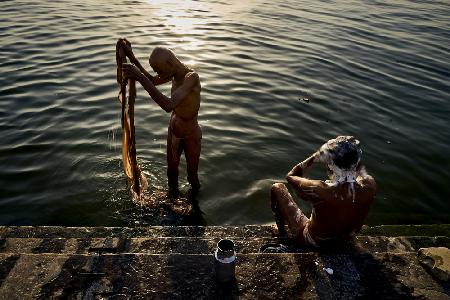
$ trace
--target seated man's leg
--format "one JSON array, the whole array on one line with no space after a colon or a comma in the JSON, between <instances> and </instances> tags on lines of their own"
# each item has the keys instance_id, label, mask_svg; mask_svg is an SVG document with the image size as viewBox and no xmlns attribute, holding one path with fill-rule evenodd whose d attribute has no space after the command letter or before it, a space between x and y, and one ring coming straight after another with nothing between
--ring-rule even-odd
<instances>
[{"instance_id":1,"label":"seated man's leg","mask_svg":"<svg viewBox=\"0 0 450 300\"><path fill-rule=\"evenodd\" d=\"M274 213L280 235L285 234L284 229L284 224L287 223L289 229L299 242L304 242L303 235L303 231L309 220L302 212L298 207L294 201L287 188L283 183L277 183L272 185L271 192L271 206Z\"/></svg>"}]
</instances>

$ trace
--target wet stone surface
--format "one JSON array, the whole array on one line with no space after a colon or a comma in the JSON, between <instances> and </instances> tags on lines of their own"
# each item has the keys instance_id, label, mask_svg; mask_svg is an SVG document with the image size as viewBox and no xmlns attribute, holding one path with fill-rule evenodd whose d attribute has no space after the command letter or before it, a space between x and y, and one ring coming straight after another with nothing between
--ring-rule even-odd
<instances>
[{"instance_id":1,"label":"wet stone surface","mask_svg":"<svg viewBox=\"0 0 450 300\"><path fill-rule=\"evenodd\" d=\"M450 250L445 247L431 247L427 248L421 248L418 253L419 261L435 276L440 280L446 282L450 282Z\"/></svg>"},{"instance_id":2,"label":"wet stone surface","mask_svg":"<svg viewBox=\"0 0 450 300\"><path fill-rule=\"evenodd\" d=\"M43 227L0 227L0 299L450 299L450 288L448 283L436 279L419 261L417 254L419 247L449 247L449 237L405 237L359 236L353 241L325 249L291 248L297 253L259 253L259 249L263 244L289 243L289 240L278 240L272 237L266 226L249 226L245 227L190 227L166 228L160 227L138 228L79 228ZM215 280L213 251L218 240L225 237L231 237L238 247L235 281L220 283Z\"/></svg>"}]
</instances>

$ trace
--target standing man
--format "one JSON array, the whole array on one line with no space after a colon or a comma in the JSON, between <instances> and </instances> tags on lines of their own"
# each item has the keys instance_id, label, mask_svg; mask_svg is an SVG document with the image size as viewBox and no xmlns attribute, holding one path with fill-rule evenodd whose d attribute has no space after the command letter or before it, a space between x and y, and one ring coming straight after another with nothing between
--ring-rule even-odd
<instances>
[{"instance_id":1,"label":"standing man","mask_svg":"<svg viewBox=\"0 0 450 300\"><path fill-rule=\"evenodd\" d=\"M124 51L129 58L132 64L123 64L123 71L126 78L134 79L140 83L148 93L153 100L165 111L171 113L168 129L167 146L167 159L168 167L167 171L169 191L176 194L178 191L178 170L181 154L184 150L187 163L188 180L195 195L200 188L200 183L197 175L201 148L202 131L197 119L200 106L200 94L201 88L199 76L195 71L189 68L180 61L171 50L161 47L156 47L150 55L149 62L152 68L157 74L157 76L153 76L146 71L135 57L130 46L128 46L125 39L119 39L118 43L122 43ZM172 81L171 97L164 96L155 86Z\"/></svg>"},{"instance_id":2,"label":"standing man","mask_svg":"<svg viewBox=\"0 0 450 300\"><path fill-rule=\"evenodd\" d=\"M376 191L376 184L374 178L367 174L364 167L361 163L361 156L362 152L359 147L359 141L350 136L340 136L325 143L318 151L302 162L295 166L287 175L286 179L303 200L311 203L313 207L311 217L307 218L295 203L286 186L281 183L273 184L271 191L271 206L275 215L276 223L280 236L285 235L284 223L287 223L289 230L294 236L298 243L317 247L331 240L349 237L360 230L372 204ZM308 179L304 175L314 162L324 162L327 167L329 179L325 181Z\"/></svg>"}]
</instances>

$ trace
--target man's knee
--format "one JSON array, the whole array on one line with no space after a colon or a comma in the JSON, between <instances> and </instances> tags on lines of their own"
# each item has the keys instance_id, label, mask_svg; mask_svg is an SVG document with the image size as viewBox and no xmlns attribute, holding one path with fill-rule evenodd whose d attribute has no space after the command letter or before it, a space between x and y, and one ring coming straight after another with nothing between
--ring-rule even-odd
<instances>
[{"instance_id":1,"label":"man's knee","mask_svg":"<svg viewBox=\"0 0 450 300\"><path fill-rule=\"evenodd\" d=\"M189 177L193 177L197 176L198 169L199 165L199 155L196 154L198 153L193 153L187 149L186 153L185 151L186 158L187 172Z\"/></svg>"},{"instance_id":2,"label":"man's knee","mask_svg":"<svg viewBox=\"0 0 450 300\"><path fill-rule=\"evenodd\" d=\"M282 183L274 183L271 188L271 192L272 196L274 196L282 193L286 191L287 191L287 187Z\"/></svg>"},{"instance_id":3,"label":"man's knee","mask_svg":"<svg viewBox=\"0 0 450 300\"><path fill-rule=\"evenodd\" d=\"M271 204L272 208L277 207L283 207L287 205L289 201L288 200L289 195L290 195L288 190L286 186L282 183L276 183L272 185L271 190Z\"/></svg>"},{"instance_id":4,"label":"man's knee","mask_svg":"<svg viewBox=\"0 0 450 300\"><path fill-rule=\"evenodd\" d=\"M170 169L178 169L180 162L180 160L171 159L167 159L168 167Z\"/></svg>"}]
</instances>

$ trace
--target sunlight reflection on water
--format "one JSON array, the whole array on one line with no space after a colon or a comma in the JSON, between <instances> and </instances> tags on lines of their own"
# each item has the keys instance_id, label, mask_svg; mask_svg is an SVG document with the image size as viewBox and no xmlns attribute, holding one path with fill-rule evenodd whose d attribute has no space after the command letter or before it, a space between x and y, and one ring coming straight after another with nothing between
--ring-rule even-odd
<instances>
[{"instance_id":1,"label":"sunlight reflection on water","mask_svg":"<svg viewBox=\"0 0 450 300\"><path fill-rule=\"evenodd\" d=\"M289 169L328 139L340 134L353 134L361 140L367 169L378 180L379 192L368 222L372 224L444 222L450 215L448 184L450 176L442 166L448 165L450 149L448 81L450 65L447 51L450 46L448 27L449 4L443 1L419 2L405 0L387 3L368 1L313 2L309 1L105 1L39 1L0 1L2 48L0 52L1 83L0 88L0 131L3 140L0 149L0 224L62 225L88 225L157 224L161 219L134 208L127 193L120 160L121 142L120 114L115 77L114 45L118 37L127 37L133 44L133 50L146 68L151 50L158 45L170 47L181 60L199 73L202 85L202 100L199 121L203 129L203 149L199 172L203 186L199 201L208 224L243 224L272 222L272 215L267 200L271 183L282 180ZM165 150L168 116L138 87L136 121L138 160L154 186L165 188ZM187 189L184 159L179 177L183 188ZM160 87L167 96L170 92L170 85Z\"/></svg>"}]
</instances>

